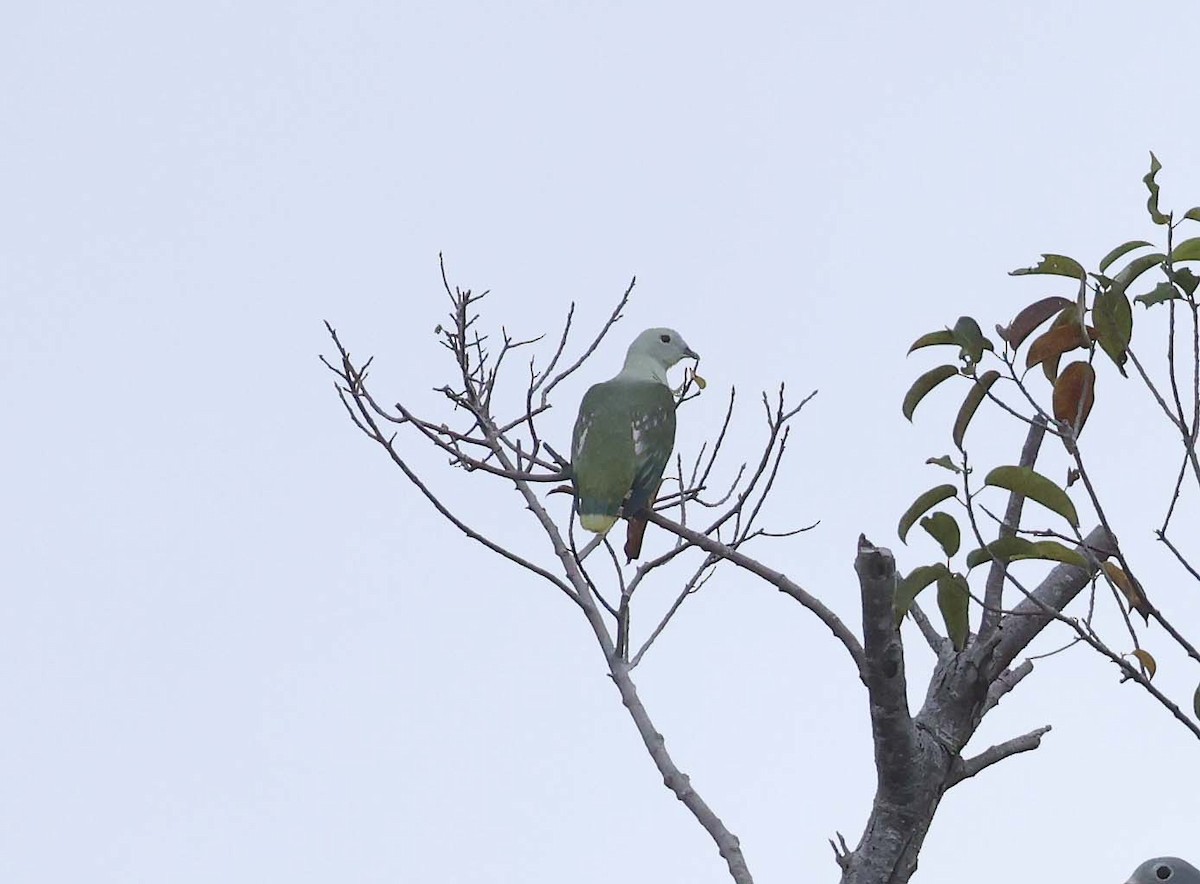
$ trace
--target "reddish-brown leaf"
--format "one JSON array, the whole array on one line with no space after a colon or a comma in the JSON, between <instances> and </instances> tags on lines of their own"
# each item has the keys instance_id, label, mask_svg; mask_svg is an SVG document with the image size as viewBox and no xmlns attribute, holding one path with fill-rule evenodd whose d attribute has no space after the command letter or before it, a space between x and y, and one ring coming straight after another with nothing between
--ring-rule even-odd
<instances>
[{"instance_id":1,"label":"reddish-brown leaf","mask_svg":"<svg viewBox=\"0 0 1200 884\"><path fill-rule=\"evenodd\" d=\"M1094 404L1095 386L1095 372L1091 365L1083 361L1075 361L1068 365L1060 374L1054 384L1053 395L1053 412L1056 419L1072 425L1076 436L1080 434Z\"/></svg>"},{"instance_id":2,"label":"reddish-brown leaf","mask_svg":"<svg viewBox=\"0 0 1200 884\"><path fill-rule=\"evenodd\" d=\"M1046 378L1051 384L1055 383L1058 373L1059 365L1061 354L1057 354L1046 359L1041 363L1041 367Z\"/></svg>"},{"instance_id":3,"label":"reddish-brown leaf","mask_svg":"<svg viewBox=\"0 0 1200 884\"><path fill-rule=\"evenodd\" d=\"M1061 355L1071 350L1087 346L1089 341L1077 323L1068 323L1051 329L1034 340L1029 349L1026 360L1027 368L1031 368L1052 358L1056 362Z\"/></svg>"},{"instance_id":4,"label":"reddish-brown leaf","mask_svg":"<svg viewBox=\"0 0 1200 884\"><path fill-rule=\"evenodd\" d=\"M1015 349L1039 326L1057 314L1064 308L1070 306L1073 302L1065 298L1057 296L1045 298L1033 303L1022 309L1005 330L1003 336L1008 343Z\"/></svg>"}]
</instances>

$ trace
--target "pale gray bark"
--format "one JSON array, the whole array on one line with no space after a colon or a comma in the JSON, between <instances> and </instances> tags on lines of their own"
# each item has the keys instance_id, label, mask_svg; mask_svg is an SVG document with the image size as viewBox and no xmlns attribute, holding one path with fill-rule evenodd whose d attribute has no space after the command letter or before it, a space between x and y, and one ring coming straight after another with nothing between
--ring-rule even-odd
<instances>
[{"instance_id":1,"label":"pale gray bark","mask_svg":"<svg viewBox=\"0 0 1200 884\"><path fill-rule=\"evenodd\" d=\"M892 605L896 574L892 553L861 538L855 564L862 596L865 663L877 776L876 792L864 833L852 852L835 846L843 884L905 884L916 870L918 855L943 795L948 789L1009 756L1037 748L1048 727L1040 728L992 747L974 757L963 759L962 752L987 712L1032 669L1028 662L1010 671L1007 667L1038 633L1091 581L1094 572L1066 565L1055 567L1035 590L1013 610L999 617L990 636L974 637L960 653L947 642L942 645L922 709L913 717L908 707L903 648ZM1080 550L1090 549L1093 561L1107 556L1115 544L1104 529L1098 527L1089 534Z\"/></svg>"},{"instance_id":2,"label":"pale gray bark","mask_svg":"<svg viewBox=\"0 0 1200 884\"><path fill-rule=\"evenodd\" d=\"M547 393L582 365L619 316L629 289L592 343L565 371L553 373L565 351L571 317L547 368L531 373L523 414L506 421L492 414L492 395L505 354L532 342L503 337L498 357L491 361L483 336L473 331L473 306L480 298L444 283L453 305L450 327L439 331L461 374L456 386L439 388L455 411L470 416L466 431L418 417L399 403L391 410L382 408L365 388L367 362L357 366L330 327L340 359L326 363L338 377L337 392L354 424L382 448L436 510L469 538L551 584L581 609L604 657L607 669L663 782L711 837L736 884L753 884L737 838L698 793L672 757L640 698L630 673L685 598L706 579L718 562L727 562L760 578L816 616L842 645L866 691L877 779L873 803L859 843L851 850L840 836L834 846L843 884L905 884L915 872L920 851L944 793L1010 756L1036 749L1049 727L1043 726L964 757L964 751L985 716L1033 670L1032 662L1014 663L1050 621L1059 619L1157 698L1200 736L1200 729L1128 663L1097 640L1089 626L1063 614L1065 607L1090 583L1104 558L1117 555L1115 541L1104 527L1095 528L1078 547L1089 567L1057 566L1032 590L1019 586L1002 564L994 563L985 586L980 631L958 652L916 604L910 610L937 660L921 709L913 713L908 702L904 647L893 609L897 577L892 553L860 537L856 562L862 609L862 637L814 594L742 550L754 538L787 536L754 527L771 488L788 438L788 422L811 396L792 409L785 408L782 386L775 406L763 395L769 434L756 467L741 466L725 494L711 501L702 497L732 414L733 396L721 431L707 456L703 447L688 482L679 464L677 494L659 502L662 511L678 510L678 522L652 510L647 519L680 538L672 550L642 564L628 581L610 546L615 587L588 575L584 560L604 543L599 537L578 550L570 525L551 515L541 488L568 481L571 467L538 433L534 418L548 407ZM549 542L550 555L524 554L490 539L448 508L403 457L395 442L397 428L411 429L460 468L509 481ZM631 661L627 646L631 596L647 575L694 547L705 554L675 603ZM1020 463L1032 467L1047 426L1044 417L1033 420ZM1019 525L1023 500L1011 494L999 534L1010 536ZM688 526L688 507L711 516L699 531ZM619 605L605 595L620 590ZM1010 605L1002 604L1011 583Z\"/></svg>"}]
</instances>

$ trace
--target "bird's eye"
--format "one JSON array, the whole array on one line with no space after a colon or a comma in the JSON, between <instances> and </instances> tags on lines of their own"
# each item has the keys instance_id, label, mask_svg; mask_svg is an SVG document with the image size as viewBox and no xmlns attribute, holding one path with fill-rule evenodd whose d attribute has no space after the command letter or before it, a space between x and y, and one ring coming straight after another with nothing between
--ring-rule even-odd
<instances>
[{"instance_id":1,"label":"bird's eye","mask_svg":"<svg viewBox=\"0 0 1200 884\"><path fill-rule=\"evenodd\" d=\"M1172 871L1170 867L1164 864L1159 866L1155 869L1155 875L1160 880L1166 880L1172 877Z\"/></svg>"},{"instance_id":2,"label":"bird's eye","mask_svg":"<svg viewBox=\"0 0 1200 884\"><path fill-rule=\"evenodd\" d=\"M670 343L671 339L671 336L667 334L663 334L659 336L662 343Z\"/></svg>"}]
</instances>

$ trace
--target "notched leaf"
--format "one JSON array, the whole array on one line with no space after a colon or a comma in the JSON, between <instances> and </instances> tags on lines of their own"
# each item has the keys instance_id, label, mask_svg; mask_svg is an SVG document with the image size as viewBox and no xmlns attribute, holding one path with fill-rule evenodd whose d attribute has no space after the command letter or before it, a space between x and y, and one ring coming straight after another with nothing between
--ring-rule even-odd
<instances>
[{"instance_id":1,"label":"notched leaf","mask_svg":"<svg viewBox=\"0 0 1200 884\"><path fill-rule=\"evenodd\" d=\"M927 459L925 464L936 465L951 471L957 474L961 473L960 467L951 459L949 455L944 455L939 457Z\"/></svg>"},{"instance_id":2,"label":"notched leaf","mask_svg":"<svg viewBox=\"0 0 1200 884\"><path fill-rule=\"evenodd\" d=\"M1142 303L1147 308L1172 300L1178 300L1183 298L1172 282L1161 282L1151 292L1134 297L1134 301Z\"/></svg>"},{"instance_id":3,"label":"notched leaf","mask_svg":"<svg viewBox=\"0 0 1200 884\"><path fill-rule=\"evenodd\" d=\"M1168 270L1168 277L1183 291L1189 295L1194 295L1200 282L1200 277L1198 277L1188 268Z\"/></svg>"},{"instance_id":4,"label":"notched leaf","mask_svg":"<svg viewBox=\"0 0 1200 884\"><path fill-rule=\"evenodd\" d=\"M1080 263L1074 259L1067 256L1048 253L1042 253L1042 261L1032 267L1018 269L1011 271L1009 275L1017 276L1022 275L1051 275L1066 276L1082 281L1086 275L1084 269Z\"/></svg>"}]
</instances>

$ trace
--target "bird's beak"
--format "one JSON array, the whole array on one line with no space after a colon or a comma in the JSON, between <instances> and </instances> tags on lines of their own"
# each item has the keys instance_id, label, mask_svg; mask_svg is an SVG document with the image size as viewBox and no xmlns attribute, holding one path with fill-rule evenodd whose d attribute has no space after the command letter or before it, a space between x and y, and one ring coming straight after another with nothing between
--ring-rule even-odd
<instances>
[{"instance_id":1,"label":"bird's beak","mask_svg":"<svg viewBox=\"0 0 1200 884\"><path fill-rule=\"evenodd\" d=\"M698 353L697 353L689 347L685 349L684 355L686 359L689 357L698 361L700 357Z\"/></svg>"}]
</instances>

